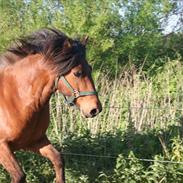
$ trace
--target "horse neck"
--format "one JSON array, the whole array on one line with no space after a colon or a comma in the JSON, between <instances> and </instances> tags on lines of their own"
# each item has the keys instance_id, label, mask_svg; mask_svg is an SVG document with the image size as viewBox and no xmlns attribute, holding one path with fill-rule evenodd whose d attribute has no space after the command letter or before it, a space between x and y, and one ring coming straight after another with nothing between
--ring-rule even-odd
<instances>
[{"instance_id":1,"label":"horse neck","mask_svg":"<svg viewBox=\"0 0 183 183\"><path fill-rule=\"evenodd\" d=\"M37 110L41 107L47 103L52 93L52 90L54 83L55 76L50 68L44 64L43 60L43 56L39 55L31 55L17 62L13 65L6 69L10 71L6 74L10 73L10 75L9 79L11 79L10 83L14 84L17 91L17 94L20 99L26 106L30 106L36 110Z\"/></svg>"}]
</instances>

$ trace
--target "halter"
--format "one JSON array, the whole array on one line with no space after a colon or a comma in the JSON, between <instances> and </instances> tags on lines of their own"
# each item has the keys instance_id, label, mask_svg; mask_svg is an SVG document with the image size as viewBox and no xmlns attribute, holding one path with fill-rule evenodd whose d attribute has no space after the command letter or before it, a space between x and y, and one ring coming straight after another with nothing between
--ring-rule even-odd
<instances>
[{"instance_id":1,"label":"halter","mask_svg":"<svg viewBox=\"0 0 183 183\"><path fill-rule=\"evenodd\" d=\"M97 92L95 91L79 91L73 88L70 84L66 79L64 76L58 76L55 81L55 87L53 88L57 89L58 83L60 79L63 81L63 82L67 87L70 91L72 95L70 96L66 96L63 94L62 94L64 98L66 103L71 106L74 106L75 104L75 100L80 97L84 96L97 95Z\"/></svg>"}]
</instances>

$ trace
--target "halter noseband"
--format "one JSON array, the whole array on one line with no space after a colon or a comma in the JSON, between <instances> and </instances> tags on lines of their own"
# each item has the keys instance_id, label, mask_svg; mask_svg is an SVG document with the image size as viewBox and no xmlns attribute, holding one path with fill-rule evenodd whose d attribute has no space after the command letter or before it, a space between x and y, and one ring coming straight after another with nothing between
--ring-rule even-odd
<instances>
[{"instance_id":1,"label":"halter noseband","mask_svg":"<svg viewBox=\"0 0 183 183\"><path fill-rule=\"evenodd\" d=\"M80 97L84 96L97 95L97 92L95 91L79 91L73 88L70 84L66 79L64 76L58 76L55 81L55 87L57 90L58 83L60 79L63 81L63 82L67 87L70 91L72 95L70 96L66 96L63 94L65 100L67 104L71 105L69 106L74 106L75 104L75 100Z\"/></svg>"}]
</instances>

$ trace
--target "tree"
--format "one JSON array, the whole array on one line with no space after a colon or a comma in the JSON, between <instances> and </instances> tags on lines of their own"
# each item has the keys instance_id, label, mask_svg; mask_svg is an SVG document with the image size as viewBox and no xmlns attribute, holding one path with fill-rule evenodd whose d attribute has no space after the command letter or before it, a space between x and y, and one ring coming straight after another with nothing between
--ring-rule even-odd
<instances>
[{"instance_id":1,"label":"tree","mask_svg":"<svg viewBox=\"0 0 183 183\"><path fill-rule=\"evenodd\" d=\"M70 36L75 36L82 37L83 35L87 35L91 38L88 47L88 60L94 64L96 68L100 70L100 68L113 71L113 73L119 65L126 65L129 61L137 67L141 67L145 60L146 60L144 68L146 69L153 64L156 58L166 56L163 46L162 22L176 7L171 0L100 0L48 0L49 1L39 0L34 1L32 0L27 1L21 0L17 1L13 0L8 0L6 1L0 0L0 8L1 16L0 23L1 31L0 40L1 42L0 49L4 48L11 39L28 33L43 27L56 27L60 29Z\"/></svg>"}]
</instances>

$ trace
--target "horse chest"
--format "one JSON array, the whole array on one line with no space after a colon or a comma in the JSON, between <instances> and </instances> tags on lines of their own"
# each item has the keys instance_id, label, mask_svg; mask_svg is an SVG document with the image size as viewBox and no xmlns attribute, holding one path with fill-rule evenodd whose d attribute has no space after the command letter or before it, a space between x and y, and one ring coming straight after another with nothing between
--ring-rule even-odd
<instances>
[{"instance_id":1,"label":"horse chest","mask_svg":"<svg viewBox=\"0 0 183 183\"><path fill-rule=\"evenodd\" d=\"M39 139L42 135L44 135L49 125L49 112L45 111L42 112L34 115L32 119L26 124L28 125L25 125L24 130L25 132L26 130L26 134L31 134L28 136L33 136L33 140L35 137L35 140Z\"/></svg>"},{"instance_id":2,"label":"horse chest","mask_svg":"<svg viewBox=\"0 0 183 183\"><path fill-rule=\"evenodd\" d=\"M37 113L33 114L31 119L26 121L26 120L22 122L16 132L13 133L15 134L10 136L14 138L11 139L11 144L13 148L14 149L18 149L25 148L30 145L35 143L44 136L49 125L49 108L47 107L46 106L43 110Z\"/></svg>"}]
</instances>

